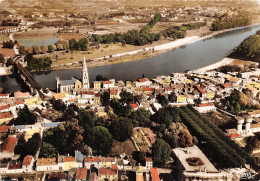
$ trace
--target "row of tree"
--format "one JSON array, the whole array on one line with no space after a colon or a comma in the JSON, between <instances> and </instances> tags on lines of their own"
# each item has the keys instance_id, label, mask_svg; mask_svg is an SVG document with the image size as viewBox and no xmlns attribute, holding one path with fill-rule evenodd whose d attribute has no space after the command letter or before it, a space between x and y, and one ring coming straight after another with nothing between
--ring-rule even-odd
<instances>
[{"instance_id":1,"label":"row of tree","mask_svg":"<svg viewBox=\"0 0 260 181\"><path fill-rule=\"evenodd\" d=\"M252 157L237 145L220 130L204 117L200 114L193 108L190 106L188 107L180 107L180 115L182 120L186 125L194 136L196 136L199 140L199 145L203 151L209 158L213 162L220 168L224 168L239 167L244 164L248 163L256 167L255 159ZM221 161L225 159L225 162Z\"/></svg>"},{"instance_id":2,"label":"row of tree","mask_svg":"<svg viewBox=\"0 0 260 181\"><path fill-rule=\"evenodd\" d=\"M258 30L255 35L250 36L243 41L236 49L232 52L231 57L238 58L246 60L254 61L259 63L260 61L260 30Z\"/></svg>"},{"instance_id":3,"label":"row of tree","mask_svg":"<svg viewBox=\"0 0 260 181\"><path fill-rule=\"evenodd\" d=\"M245 26L249 24L249 18L245 17L242 18L230 19L226 21L223 22L219 20L215 20L212 24L212 30L214 31L218 31L220 30L233 28L238 27Z\"/></svg>"},{"instance_id":4,"label":"row of tree","mask_svg":"<svg viewBox=\"0 0 260 181\"><path fill-rule=\"evenodd\" d=\"M15 41L14 43L11 39L10 41L3 41L3 48L7 48L12 49L14 47L15 43Z\"/></svg>"},{"instance_id":5,"label":"row of tree","mask_svg":"<svg viewBox=\"0 0 260 181\"><path fill-rule=\"evenodd\" d=\"M151 43L154 41L158 41L160 38L160 34L158 34L150 33L150 31L155 24L161 20L161 16L160 14L156 14L152 20L145 26L139 31L135 30L129 30L128 32L124 33L118 33L106 35L97 35L93 34L92 37L92 41L95 42L107 44L114 42L120 42L123 44L128 44L140 46L143 45L150 43Z\"/></svg>"},{"instance_id":6,"label":"row of tree","mask_svg":"<svg viewBox=\"0 0 260 181\"><path fill-rule=\"evenodd\" d=\"M72 50L77 50L86 51L87 49L88 44L88 40L85 38L83 38L78 41L74 40L76 39L69 40L69 49Z\"/></svg>"}]
</instances>

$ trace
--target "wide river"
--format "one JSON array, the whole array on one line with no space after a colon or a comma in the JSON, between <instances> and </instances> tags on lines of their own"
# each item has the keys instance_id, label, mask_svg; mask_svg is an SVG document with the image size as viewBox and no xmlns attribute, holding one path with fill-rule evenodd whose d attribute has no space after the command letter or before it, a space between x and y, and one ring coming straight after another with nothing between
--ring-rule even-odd
<instances>
[{"instance_id":1,"label":"wide river","mask_svg":"<svg viewBox=\"0 0 260 181\"><path fill-rule=\"evenodd\" d=\"M188 45L154 57L143 60L111 65L89 68L90 81L95 80L95 77L99 74L108 78L114 78L117 80L135 80L144 74L145 77L152 78L159 75L168 75L174 72L183 72L186 70L191 70L203 67L212 64L221 60L225 57L246 38L250 35L254 35L256 31L260 29L260 25L251 27L241 28L223 33L217 35L206 39L200 40ZM62 79L69 79L73 77L81 78L81 69L73 69L69 70L60 70L32 73L37 82L43 87L56 88L56 81L55 76L59 76ZM4 92L13 92L21 89L20 85L12 75L0 77L0 87L4 87Z\"/></svg>"}]
</instances>

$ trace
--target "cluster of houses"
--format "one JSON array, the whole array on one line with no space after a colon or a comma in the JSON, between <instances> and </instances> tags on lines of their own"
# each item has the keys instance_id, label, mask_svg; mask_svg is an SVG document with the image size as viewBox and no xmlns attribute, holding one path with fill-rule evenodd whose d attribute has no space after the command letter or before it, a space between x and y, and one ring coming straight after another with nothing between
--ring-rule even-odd
<instances>
[{"instance_id":1,"label":"cluster of houses","mask_svg":"<svg viewBox=\"0 0 260 181\"><path fill-rule=\"evenodd\" d=\"M42 172L46 173L42 179L43 180L51 178L57 180L71 180L82 181L86 180L93 181L103 181L107 180L111 181L118 180L131 180L126 172L131 172L131 176L136 177L136 180L146 180L159 181L159 173L157 169L153 167L153 162L151 157L147 157L144 166L136 165L133 159L123 154L118 157L86 157L79 151L75 151L75 156L64 155L60 155L50 158L39 158L35 156L28 155L24 157L22 161L19 160L20 156L15 154L15 149L18 139L14 133L14 127L10 126L0 126L1 139L5 138L1 146L0 159L0 175L21 174L27 173L28 174L32 174L38 172ZM46 129L57 125L50 124L46 124ZM17 131L22 131L29 128L24 127ZM36 125L31 125L37 127Z\"/></svg>"}]
</instances>

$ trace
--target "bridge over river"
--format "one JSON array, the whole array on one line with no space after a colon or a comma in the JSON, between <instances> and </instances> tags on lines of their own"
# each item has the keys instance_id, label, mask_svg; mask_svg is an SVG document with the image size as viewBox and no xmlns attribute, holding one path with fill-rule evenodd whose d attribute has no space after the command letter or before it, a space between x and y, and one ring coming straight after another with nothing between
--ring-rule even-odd
<instances>
[{"instance_id":1,"label":"bridge over river","mask_svg":"<svg viewBox=\"0 0 260 181\"><path fill-rule=\"evenodd\" d=\"M22 57L18 58L20 59L15 58L14 60L13 69L14 72L17 71L16 74L17 72L19 76L23 81L26 85L27 86L30 88L32 94L34 91L39 92L38 93L42 100L48 100L52 99L52 95L49 93L45 93L42 88L40 84L35 80L31 74L19 61L20 61L24 58Z\"/></svg>"}]
</instances>

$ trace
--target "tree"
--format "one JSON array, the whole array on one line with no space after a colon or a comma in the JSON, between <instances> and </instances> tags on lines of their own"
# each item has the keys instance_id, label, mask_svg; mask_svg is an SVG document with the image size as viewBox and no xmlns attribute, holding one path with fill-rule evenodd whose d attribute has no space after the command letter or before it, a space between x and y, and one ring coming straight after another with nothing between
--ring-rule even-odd
<instances>
[{"instance_id":1,"label":"tree","mask_svg":"<svg viewBox=\"0 0 260 181\"><path fill-rule=\"evenodd\" d=\"M54 48L52 45L48 45L48 50L49 52L53 52Z\"/></svg>"},{"instance_id":2,"label":"tree","mask_svg":"<svg viewBox=\"0 0 260 181\"><path fill-rule=\"evenodd\" d=\"M87 131L91 129L95 126L95 122L97 121L96 115L95 117L94 113L85 111L84 109L80 109L78 112L78 116L79 124L85 131Z\"/></svg>"},{"instance_id":3,"label":"tree","mask_svg":"<svg viewBox=\"0 0 260 181\"><path fill-rule=\"evenodd\" d=\"M133 121L134 124L135 122L134 127L142 126L146 127L150 125L151 120L150 119L150 112L143 108L139 108L139 109L133 112L132 112L131 116L130 116Z\"/></svg>"},{"instance_id":4,"label":"tree","mask_svg":"<svg viewBox=\"0 0 260 181\"><path fill-rule=\"evenodd\" d=\"M133 102L134 98L132 94L128 92L124 91L123 90L120 94L120 101L122 104L123 105L128 104Z\"/></svg>"},{"instance_id":5,"label":"tree","mask_svg":"<svg viewBox=\"0 0 260 181\"><path fill-rule=\"evenodd\" d=\"M156 97L159 103L164 107L166 107L167 106L169 102L167 98L164 96L160 94L161 95L159 95Z\"/></svg>"},{"instance_id":6,"label":"tree","mask_svg":"<svg viewBox=\"0 0 260 181\"><path fill-rule=\"evenodd\" d=\"M129 138L131 137L133 131L133 127L132 120L128 118L120 118L115 120L111 123L110 128L111 132L114 138L115 139L119 141L124 141Z\"/></svg>"},{"instance_id":7,"label":"tree","mask_svg":"<svg viewBox=\"0 0 260 181\"><path fill-rule=\"evenodd\" d=\"M110 96L108 92L104 92L102 96L101 97L103 106L108 106L110 101Z\"/></svg>"},{"instance_id":8,"label":"tree","mask_svg":"<svg viewBox=\"0 0 260 181\"><path fill-rule=\"evenodd\" d=\"M53 145L49 143L43 142L41 150L40 155L39 157L50 158L56 157L58 155L58 151Z\"/></svg>"},{"instance_id":9,"label":"tree","mask_svg":"<svg viewBox=\"0 0 260 181\"><path fill-rule=\"evenodd\" d=\"M69 39L69 49L74 49L76 44L77 44L77 41L75 39L71 39L70 41Z\"/></svg>"},{"instance_id":10,"label":"tree","mask_svg":"<svg viewBox=\"0 0 260 181\"><path fill-rule=\"evenodd\" d=\"M103 154L101 155L106 155L110 152L112 145L112 140L113 142L112 136L109 132L107 128L100 126L96 126L98 127L95 127L91 130L89 132L85 132L86 136L84 138L84 142L92 148L95 155L98 155Z\"/></svg>"},{"instance_id":11,"label":"tree","mask_svg":"<svg viewBox=\"0 0 260 181\"><path fill-rule=\"evenodd\" d=\"M153 145L152 150L152 156L154 164L154 166L159 167L163 167L161 166L165 165L169 158L170 157L171 149L169 145L170 144L168 144L162 139L160 138L159 137Z\"/></svg>"},{"instance_id":12,"label":"tree","mask_svg":"<svg viewBox=\"0 0 260 181\"><path fill-rule=\"evenodd\" d=\"M53 106L56 110L61 111L65 111L67 107L66 107L65 103L61 100L53 100Z\"/></svg>"},{"instance_id":13,"label":"tree","mask_svg":"<svg viewBox=\"0 0 260 181\"><path fill-rule=\"evenodd\" d=\"M35 133L28 141L26 144L27 155L30 155L35 156L35 155L39 149L41 140L41 137L39 133Z\"/></svg>"},{"instance_id":14,"label":"tree","mask_svg":"<svg viewBox=\"0 0 260 181\"><path fill-rule=\"evenodd\" d=\"M32 113L30 111L27 106L26 104L25 107L23 109L19 110L18 115L18 116L13 122L14 125L20 125L35 124L37 120L36 116Z\"/></svg>"}]
</instances>

